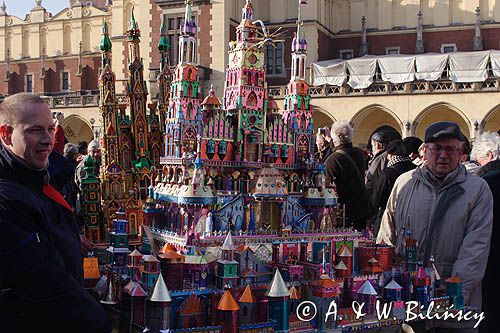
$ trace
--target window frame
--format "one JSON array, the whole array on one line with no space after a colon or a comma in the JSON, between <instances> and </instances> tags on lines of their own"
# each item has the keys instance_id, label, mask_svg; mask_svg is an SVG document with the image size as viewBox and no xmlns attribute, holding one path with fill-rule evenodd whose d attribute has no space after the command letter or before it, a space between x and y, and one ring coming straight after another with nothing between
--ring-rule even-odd
<instances>
[{"instance_id":1,"label":"window frame","mask_svg":"<svg viewBox=\"0 0 500 333\"><path fill-rule=\"evenodd\" d=\"M33 81L34 75L31 73L26 73L24 79L25 77L24 84L24 92L33 93L34 91L34 79ZM31 79L31 89L28 89L28 77L32 78Z\"/></svg>"},{"instance_id":2,"label":"window frame","mask_svg":"<svg viewBox=\"0 0 500 333\"><path fill-rule=\"evenodd\" d=\"M388 55L397 55L401 54L400 51L400 46L390 46L385 48L385 54ZM398 53L391 53L391 51L395 51Z\"/></svg>"},{"instance_id":3,"label":"window frame","mask_svg":"<svg viewBox=\"0 0 500 333\"><path fill-rule=\"evenodd\" d=\"M267 45L265 52L265 61L266 69L265 67L267 77L285 77L286 75L285 65L284 58L284 42L276 42L277 46L276 48L272 45ZM278 64L280 68L280 73L277 72ZM269 66L270 62L272 66L270 71ZM272 56L270 60L269 56L270 52Z\"/></svg>"},{"instance_id":4,"label":"window frame","mask_svg":"<svg viewBox=\"0 0 500 333\"><path fill-rule=\"evenodd\" d=\"M343 60L349 60L354 58L354 54L353 49L343 49L339 50L339 58ZM350 53L351 57L350 58L346 58L342 55L345 53Z\"/></svg>"},{"instance_id":5,"label":"window frame","mask_svg":"<svg viewBox=\"0 0 500 333\"><path fill-rule=\"evenodd\" d=\"M441 50L440 48L441 54L445 54L450 53L457 52L457 47L455 43L450 43L452 44L441 44ZM453 51L449 52L445 52L445 49L449 47L453 47Z\"/></svg>"},{"instance_id":6,"label":"window frame","mask_svg":"<svg viewBox=\"0 0 500 333\"><path fill-rule=\"evenodd\" d=\"M71 89L71 83L70 76L70 72L66 71L61 71L60 74L60 91L63 92L69 92ZM64 81L65 83L64 75L67 74L67 89L65 89L65 86Z\"/></svg>"}]
</instances>

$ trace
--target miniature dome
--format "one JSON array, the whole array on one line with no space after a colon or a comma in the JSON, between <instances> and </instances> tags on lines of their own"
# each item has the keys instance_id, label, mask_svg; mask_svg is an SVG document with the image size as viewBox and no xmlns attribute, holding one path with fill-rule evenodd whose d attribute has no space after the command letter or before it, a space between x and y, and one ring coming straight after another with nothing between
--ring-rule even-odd
<instances>
[{"instance_id":1,"label":"miniature dome","mask_svg":"<svg viewBox=\"0 0 500 333\"><path fill-rule=\"evenodd\" d=\"M281 175L279 170L272 168L264 168L259 171L256 185L255 187L254 196L283 196L287 194L286 184Z\"/></svg>"}]
</instances>

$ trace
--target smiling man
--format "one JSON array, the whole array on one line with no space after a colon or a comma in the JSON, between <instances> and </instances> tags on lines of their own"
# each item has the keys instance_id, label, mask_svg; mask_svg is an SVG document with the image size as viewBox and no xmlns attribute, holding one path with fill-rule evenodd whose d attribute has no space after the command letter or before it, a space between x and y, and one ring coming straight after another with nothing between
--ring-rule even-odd
<instances>
[{"instance_id":1,"label":"smiling man","mask_svg":"<svg viewBox=\"0 0 500 333\"><path fill-rule=\"evenodd\" d=\"M36 329L45 332L108 332L112 329L103 308L86 292L82 285L83 277L79 233L71 208L64 199L48 182L49 177L47 170L49 156L53 148L55 126L50 110L45 102L37 95L23 93L7 97L0 106L0 229L0 262L0 332L27 332Z\"/></svg>"},{"instance_id":2,"label":"smiling man","mask_svg":"<svg viewBox=\"0 0 500 333\"><path fill-rule=\"evenodd\" d=\"M487 183L482 179L468 172L460 162L463 144L463 136L457 124L452 122L439 122L433 124L426 129L424 152L426 163L416 169L403 174L397 179L388 201L382 220L377 242L395 245L398 253L403 253L403 241L406 232L411 231L418 242L418 260L427 265L431 256L435 258L435 266L443 280L455 275L463 281L463 293L466 305L481 309L481 282L485 273L491 238L493 215L493 199ZM465 322L425 321L425 327L416 330L421 332L431 328L435 332L450 332L446 329L453 328L453 332L475 332L470 323Z\"/></svg>"}]
</instances>

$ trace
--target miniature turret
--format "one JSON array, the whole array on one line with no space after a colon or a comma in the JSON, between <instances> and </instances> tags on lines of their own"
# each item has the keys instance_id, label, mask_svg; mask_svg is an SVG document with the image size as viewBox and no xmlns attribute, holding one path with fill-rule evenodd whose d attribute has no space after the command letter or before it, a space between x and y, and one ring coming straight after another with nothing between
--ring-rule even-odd
<instances>
[{"instance_id":1,"label":"miniature turret","mask_svg":"<svg viewBox=\"0 0 500 333\"><path fill-rule=\"evenodd\" d=\"M289 317L288 319L289 311L289 304L290 292L286 286L284 281L278 269L276 271L267 294L266 294L269 299L269 318L276 323L275 330L278 331L289 331Z\"/></svg>"},{"instance_id":2,"label":"miniature turret","mask_svg":"<svg viewBox=\"0 0 500 333\"><path fill-rule=\"evenodd\" d=\"M238 311L240 310L240 306L238 304L235 300L228 288L225 291L217 306L217 310L222 313L221 320L222 332L226 333L234 333L238 332Z\"/></svg>"},{"instance_id":3,"label":"miniature turret","mask_svg":"<svg viewBox=\"0 0 500 333\"><path fill-rule=\"evenodd\" d=\"M216 280L218 288L222 288L225 286L233 287L237 285L237 278L238 280L237 270L238 262L234 260L234 255L235 247L232 238L231 231L228 231L227 235L221 248L221 258L217 262L217 271Z\"/></svg>"},{"instance_id":4,"label":"miniature turret","mask_svg":"<svg viewBox=\"0 0 500 333\"><path fill-rule=\"evenodd\" d=\"M464 308L464 297L462 293L462 285L463 283L461 279L456 276L452 276L445 281L446 283L446 292L447 296L449 296L453 305L453 309L460 310Z\"/></svg>"},{"instance_id":5,"label":"miniature turret","mask_svg":"<svg viewBox=\"0 0 500 333\"><path fill-rule=\"evenodd\" d=\"M171 328L169 315L170 309L170 305L172 301L169 290L168 290L162 275L160 273L153 287L151 290L150 295L147 300L146 319L146 326L153 332L158 332L161 330L167 330Z\"/></svg>"},{"instance_id":6,"label":"miniature turret","mask_svg":"<svg viewBox=\"0 0 500 333\"><path fill-rule=\"evenodd\" d=\"M255 319L256 304L256 300L252 292L250 285L246 285L244 290L238 301L240 307L239 316L241 324L246 324L253 323Z\"/></svg>"},{"instance_id":7,"label":"miniature turret","mask_svg":"<svg viewBox=\"0 0 500 333\"><path fill-rule=\"evenodd\" d=\"M365 282L357 292L358 296L358 301L365 304L366 313L369 315L373 315L375 312L375 306L377 295L377 293L375 289L369 280L366 280Z\"/></svg>"}]
</instances>

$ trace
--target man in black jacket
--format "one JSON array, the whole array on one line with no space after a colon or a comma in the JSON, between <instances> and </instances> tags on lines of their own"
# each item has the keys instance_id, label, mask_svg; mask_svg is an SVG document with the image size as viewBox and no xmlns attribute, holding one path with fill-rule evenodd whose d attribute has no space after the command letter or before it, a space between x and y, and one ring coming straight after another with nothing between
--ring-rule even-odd
<instances>
[{"instance_id":1,"label":"man in black jacket","mask_svg":"<svg viewBox=\"0 0 500 333\"><path fill-rule=\"evenodd\" d=\"M471 158L476 160L482 165L478 173L488 184L493 195L494 202L493 211L493 226L491 244L487 267L483 281L483 307L482 309L485 313L485 320L479 328L480 333L498 332L495 322L495 316L499 313L500 307L498 304L498 300L493 291L496 290L500 275L498 268L498 263L500 259L500 251L498 246L494 246L499 237L500 232L499 228L500 220L500 137L498 133L494 132L483 132L475 141L471 154Z\"/></svg>"},{"instance_id":2,"label":"man in black jacket","mask_svg":"<svg viewBox=\"0 0 500 333\"><path fill-rule=\"evenodd\" d=\"M371 197L373 205L378 208L379 213L375 222L374 229L374 234L377 235L379 230L381 217L385 209L391 192L397 178L402 174L416 168L416 166L408 155L404 142L401 140L392 140L386 148L387 156L387 166L383 169L378 177L374 180L372 196Z\"/></svg>"},{"instance_id":3,"label":"man in black jacket","mask_svg":"<svg viewBox=\"0 0 500 333\"><path fill-rule=\"evenodd\" d=\"M0 258L2 263L0 270L0 332L30 332L34 330L42 332L111 332L111 325L103 309L82 287L83 273L78 230L71 208L58 191L50 185L47 169L48 160L54 144L54 134L55 128L51 113L46 103L36 95L23 93L7 97L0 106L0 229Z\"/></svg>"},{"instance_id":4,"label":"man in black jacket","mask_svg":"<svg viewBox=\"0 0 500 333\"><path fill-rule=\"evenodd\" d=\"M325 170L326 180L328 185L334 183L339 197L339 202L346 205L346 216L355 228L360 230L365 228L367 219L374 213L364 184L365 160L363 152L358 148L353 147L352 143L353 133L353 128L346 122L340 121L333 124L331 131L331 136L335 147L333 152L325 163Z\"/></svg>"}]
</instances>

